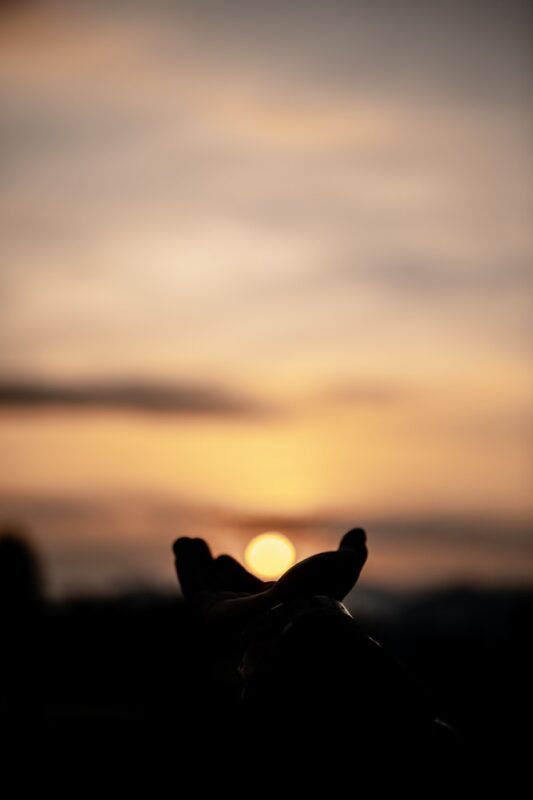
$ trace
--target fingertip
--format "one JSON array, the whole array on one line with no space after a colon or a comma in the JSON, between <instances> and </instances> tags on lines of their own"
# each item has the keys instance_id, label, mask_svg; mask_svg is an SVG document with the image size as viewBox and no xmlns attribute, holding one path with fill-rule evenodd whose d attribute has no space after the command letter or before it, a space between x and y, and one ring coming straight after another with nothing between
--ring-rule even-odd
<instances>
[{"instance_id":1,"label":"fingertip","mask_svg":"<svg viewBox=\"0 0 533 800\"><path fill-rule=\"evenodd\" d=\"M200 538L195 538L191 540L195 549L196 556L204 560L212 560L212 555L210 549L207 543L204 539Z\"/></svg>"},{"instance_id":2,"label":"fingertip","mask_svg":"<svg viewBox=\"0 0 533 800\"><path fill-rule=\"evenodd\" d=\"M175 540L172 547L175 557L179 559L184 557L193 556L197 560L205 561L212 558L211 552L206 542L201 538L193 538L185 536Z\"/></svg>"},{"instance_id":3,"label":"fingertip","mask_svg":"<svg viewBox=\"0 0 533 800\"><path fill-rule=\"evenodd\" d=\"M178 558L187 550L192 540L188 537L180 537L175 540L172 546L172 549L175 557Z\"/></svg>"},{"instance_id":4,"label":"fingertip","mask_svg":"<svg viewBox=\"0 0 533 800\"><path fill-rule=\"evenodd\" d=\"M211 588L211 579L210 570L212 562L212 557L208 545L202 538L179 537L173 544L176 570L183 594L186 599L191 599L200 591Z\"/></svg>"},{"instance_id":5,"label":"fingertip","mask_svg":"<svg viewBox=\"0 0 533 800\"><path fill-rule=\"evenodd\" d=\"M339 547L342 550L353 550L360 551L366 544L366 539L367 539L365 530L361 528L353 528L346 533L342 538Z\"/></svg>"}]
</instances>

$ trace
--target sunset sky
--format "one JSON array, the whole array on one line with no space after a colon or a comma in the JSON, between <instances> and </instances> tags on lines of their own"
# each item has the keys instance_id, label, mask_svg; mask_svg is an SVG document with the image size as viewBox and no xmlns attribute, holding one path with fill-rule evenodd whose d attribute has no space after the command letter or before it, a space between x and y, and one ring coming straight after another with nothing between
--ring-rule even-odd
<instances>
[{"instance_id":1,"label":"sunset sky","mask_svg":"<svg viewBox=\"0 0 533 800\"><path fill-rule=\"evenodd\" d=\"M1 4L0 51L2 186L0 201L0 454L0 518L26 527L42 555L52 592L121 588L139 583L171 585L170 543L178 534L208 535L215 549L241 555L251 534L280 529L294 540L299 558L333 544L347 526L366 526L371 540L367 582L407 586L458 581L525 582L533 575L531 307L533 280L530 12L521 0L287 1L15 2Z\"/></svg>"}]
</instances>

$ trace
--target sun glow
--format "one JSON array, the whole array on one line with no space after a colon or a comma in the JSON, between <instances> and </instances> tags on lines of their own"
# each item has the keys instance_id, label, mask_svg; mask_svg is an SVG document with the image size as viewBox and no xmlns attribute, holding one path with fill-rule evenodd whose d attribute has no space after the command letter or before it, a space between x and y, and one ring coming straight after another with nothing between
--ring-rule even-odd
<instances>
[{"instance_id":1,"label":"sun glow","mask_svg":"<svg viewBox=\"0 0 533 800\"><path fill-rule=\"evenodd\" d=\"M268 532L255 537L247 545L244 556L247 566L256 574L263 578L273 579L278 577L284 572L295 562L296 554L293 544L286 536L273 532Z\"/></svg>"}]
</instances>

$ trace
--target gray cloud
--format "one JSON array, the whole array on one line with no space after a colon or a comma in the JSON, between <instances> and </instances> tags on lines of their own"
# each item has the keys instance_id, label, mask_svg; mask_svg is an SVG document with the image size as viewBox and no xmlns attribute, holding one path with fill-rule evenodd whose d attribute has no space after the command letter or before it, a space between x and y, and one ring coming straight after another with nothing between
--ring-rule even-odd
<instances>
[{"instance_id":1,"label":"gray cloud","mask_svg":"<svg viewBox=\"0 0 533 800\"><path fill-rule=\"evenodd\" d=\"M385 405L394 404L405 398L404 388L392 382L383 382L368 380L352 382L331 386L322 394L320 399L327 403L337 403L351 405Z\"/></svg>"},{"instance_id":2,"label":"gray cloud","mask_svg":"<svg viewBox=\"0 0 533 800\"><path fill-rule=\"evenodd\" d=\"M533 284L533 272L529 263L484 264L482 269L461 264L459 269L450 269L449 265L443 258L440 262L435 258L426 262L418 261L399 260L386 263L376 263L366 268L353 264L341 264L336 271L331 269L324 273L324 281L335 279L348 284L352 283L358 286L362 284L374 286L391 293L401 292L419 297L429 295L441 297L443 293L453 295L467 292L483 296L494 293L530 291Z\"/></svg>"},{"instance_id":3,"label":"gray cloud","mask_svg":"<svg viewBox=\"0 0 533 800\"><path fill-rule=\"evenodd\" d=\"M325 544L330 542L330 547L335 548L344 532L351 528L361 526L366 529L370 547L406 546L430 549L435 546L447 546L451 548L469 548L477 552L511 552L520 554L531 563L533 552L531 546L532 520L514 518L507 520L500 517L492 518L482 514L430 515L421 517L381 516L361 517L357 515L346 517L341 513L300 515L233 514L228 512L220 515L218 521L243 531L249 536L266 531L281 531L297 539L319 535Z\"/></svg>"},{"instance_id":4,"label":"gray cloud","mask_svg":"<svg viewBox=\"0 0 533 800\"><path fill-rule=\"evenodd\" d=\"M198 506L179 496L169 497L122 493L102 496L97 494L69 496L0 491L0 529L17 527L27 535L42 558L47 587L54 595L89 590L117 591L126 586L143 585L175 587L175 578L170 548L173 538L180 535L218 536L220 550L231 549L228 542L220 541L220 531L234 530L242 542L255 534L268 530L280 530L289 535L297 545L307 543L313 551L336 548L342 533L357 524L367 529L370 557L362 585L357 590L358 596L372 585L382 583L393 558L398 573L399 585L422 586L459 578L469 583L477 583L489 574L495 581L505 583L510 577L527 584L531 570L531 524L526 520L489 518L477 515L397 519L396 515L368 518L356 513L350 517L337 513L312 515L245 514L204 505Z\"/></svg>"},{"instance_id":5,"label":"gray cloud","mask_svg":"<svg viewBox=\"0 0 533 800\"><path fill-rule=\"evenodd\" d=\"M124 383L95 382L76 385L63 383L24 381L1 381L0 386L0 408L23 409L49 409L54 408L85 409L108 409L149 413L168 413L185 415L244 416L260 413L265 410L248 398L213 387L202 385L164 385L134 382Z\"/></svg>"}]
</instances>

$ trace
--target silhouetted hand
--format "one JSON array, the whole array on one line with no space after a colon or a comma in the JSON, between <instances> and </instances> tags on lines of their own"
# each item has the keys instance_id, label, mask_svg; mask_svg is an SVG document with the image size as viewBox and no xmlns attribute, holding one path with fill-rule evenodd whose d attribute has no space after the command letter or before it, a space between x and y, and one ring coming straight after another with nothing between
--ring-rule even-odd
<instances>
[{"instance_id":1,"label":"silhouetted hand","mask_svg":"<svg viewBox=\"0 0 533 800\"><path fill-rule=\"evenodd\" d=\"M244 626L269 609L282 602L312 595L326 596L341 602L355 584L367 559L366 536L363 529L353 529L344 535L337 550L315 555L293 566L275 582L266 583L251 574L237 561L229 555L222 555L214 559L207 544L202 538L182 537L175 542L173 548L175 556L177 573L185 599L195 607L205 621L237 627Z\"/></svg>"},{"instance_id":2,"label":"silhouetted hand","mask_svg":"<svg viewBox=\"0 0 533 800\"><path fill-rule=\"evenodd\" d=\"M240 563L226 554L214 559L204 539L179 538L174 544L177 573L185 598L212 630L221 633L212 640L227 656L229 643L239 644L234 674L240 676L239 694L246 712L246 730L255 732L247 758L265 757L257 743L264 731L266 748L271 746L271 726L264 726L264 719L276 719L277 743L288 748L298 741L313 764L312 775L317 764L327 765L327 772L338 776L343 763L347 771L342 782L353 779L353 752L358 753L363 764L383 755L405 758L411 781L413 758L449 770L457 760L456 734L434 718L432 706L423 687L398 661L367 635L340 604L356 583L367 558L366 535L362 529L353 529L344 535L337 550L318 554L293 566L275 582L266 583L249 573ZM344 740L348 750L339 749ZM298 771L298 780L306 773Z\"/></svg>"}]
</instances>

